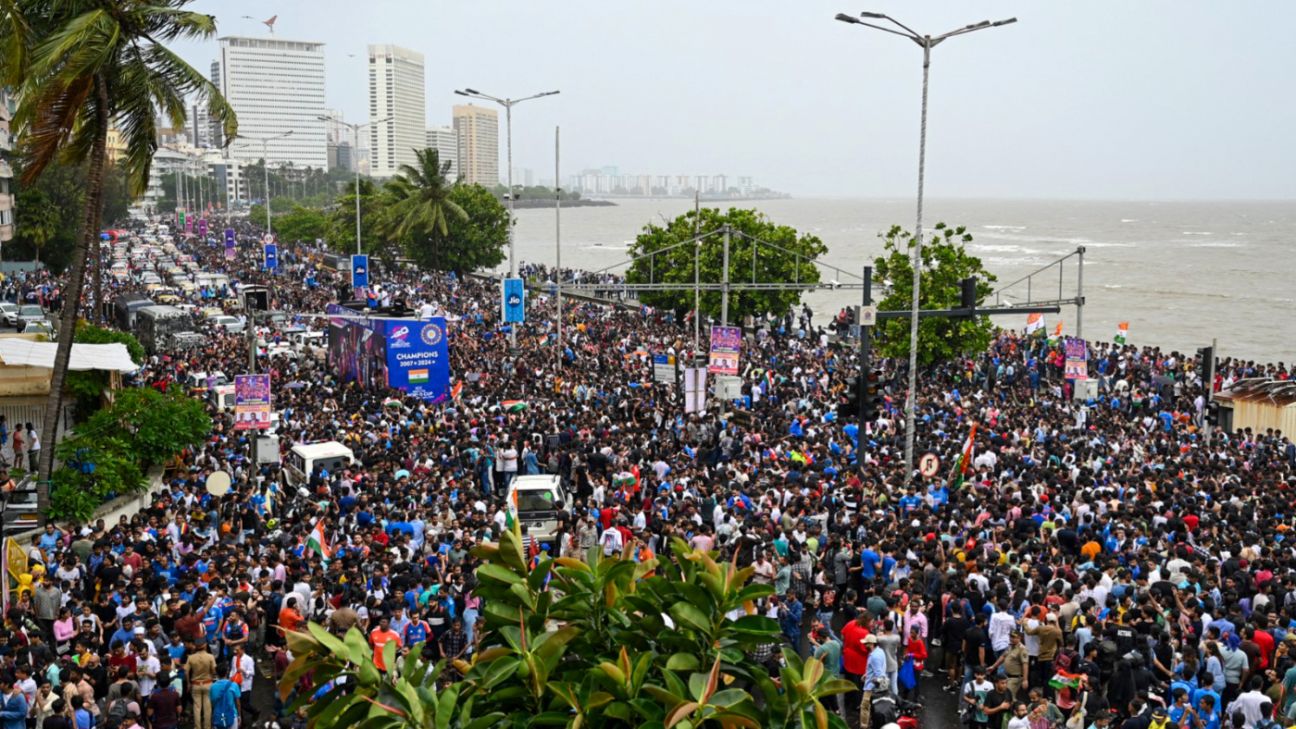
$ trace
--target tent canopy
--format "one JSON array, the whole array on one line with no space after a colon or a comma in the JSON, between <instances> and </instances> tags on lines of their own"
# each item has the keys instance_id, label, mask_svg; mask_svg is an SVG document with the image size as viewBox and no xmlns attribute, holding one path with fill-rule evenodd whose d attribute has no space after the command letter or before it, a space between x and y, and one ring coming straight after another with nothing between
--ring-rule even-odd
<instances>
[{"instance_id":1,"label":"tent canopy","mask_svg":"<svg viewBox=\"0 0 1296 729\"><path fill-rule=\"evenodd\" d=\"M120 343L98 344L73 343L69 364L71 370L92 370L115 371L126 373L135 371L139 368L131 359L125 345ZM0 360L7 365L53 368L58 344L11 338L0 339Z\"/></svg>"}]
</instances>

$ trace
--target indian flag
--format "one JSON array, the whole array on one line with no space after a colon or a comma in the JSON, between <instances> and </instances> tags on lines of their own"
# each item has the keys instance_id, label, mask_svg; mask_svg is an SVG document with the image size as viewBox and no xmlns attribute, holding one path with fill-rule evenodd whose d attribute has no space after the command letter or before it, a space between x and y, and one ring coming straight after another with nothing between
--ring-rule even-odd
<instances>
[{"instance_id":1,"label":"indian flag","mask_svg":"<svg viewBox=\"0 0 1296 729\"><path fill-rule=\"evenodd\" d=\"M517 400L506 400L501 402L501 407L507 412L513 413L520 412L528 407L527 401Z\"/></svg>"},{"instance_id":2,"label":"indian flag","mask_svg":"<svg viewBox=\"0 0 1296 729\"><path fill-rule=\"evenodd\" d=\"M425 368L420 369L411 369L409 372L409 380L410 384L426 384L429 380L429 370Z\"/></svg>"},{"instance_id":3,"label":"indian flag","mask_svg":"<svg viewBox=\"0 0 1296 729\"><path fill-rule=\"evenodd\" d=\"M513 530L516 524L516 514L518 510L518 497L517 490L515 489L510 492L508 499L508 507L505 514L506 526L509 530Z\"/></svg>"},{"instance_id":4,"label":"indian flag","mask_svg":"<svg viewBox=\"0 0 1296 729\"><path fill-rule=\"evenodd\" d=\"M1115 343L1122 345L1126 344L1129 330L1129 322L1120 322L1118 325L1118 330L1114 338Z\"/></svg>"},{"instance_id":5,"label":"indian flag","mask_svg":"<svg viewBox=\"0 0 1296 729\"><path fill-rule=\"evenodd\" d=\"M461 380L455 383L451 390L451 398L456 401L460 398L464 385L463 381Z\"/></svg>"},{"instance_id":6,"label":"indian flag","mask_svg":"<svg viewBox=\"0 0 1296 729\"><path fill-rule=\"evenodd\" d=\"M977 423L973 422L970 429L969 435L958 460L957 467L958 474L956 479L954 488L957 490L962 485L966 475L970 469L973 455L975 434L977 429Z\"/></svg>"},{"instance_id":7,"label":"indian flag","mask_svg":"<svg viewBox=\"0 0 1296 729\"><path fill-rule=\"evenodd\" d=\"M1064 321L1059 321L1056 325L1053 332L1050 336L1050 340L1060 339L1062 336L1064 325Z\"/></svg>"},{"instance_id":8,"label":"indian flag","mask_svg":"<svg viewBox=\"0 0 1296 729\"><path fill-rule=\"evenodd\" d=\"M307 547L316 553L326 562L331 559L332 551L327 542L325 536L323 518L315 526L310 535L307 542Z\"/></svg>"},{"instance_id":9,"label":"indian flag","mask_svg":"<svg viewBox=\"0 0 1296 729\"><path fill-rule=\"evenodd\" d=\"M1043 313L1032 313L1027 315L1026 330L1026 334L1029 335L1042 330L1044 326Z\"/></svg>"}]
</instances>

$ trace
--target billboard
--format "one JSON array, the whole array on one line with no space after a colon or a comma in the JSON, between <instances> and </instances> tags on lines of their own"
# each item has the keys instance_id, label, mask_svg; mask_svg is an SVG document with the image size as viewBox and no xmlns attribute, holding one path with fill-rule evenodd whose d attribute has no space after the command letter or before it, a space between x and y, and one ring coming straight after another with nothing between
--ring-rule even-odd
<instances>
[{"instance_id":1,"label":"billboard","mask_svg":"<svg viewBox=\"0 0 1296 729\"><path fill-rule=\"evenodd\" d=\"M224 231L224 242L225 258L232 259L236 258L236 243L235 230L232 228L226 228Z\"/></svg>"},{"instance_id":2,"label":"billboard","mask_svg":"<svg viewBox=\"0 0 1296 729\"><path fill-rule=\"evenodd\" d=\"M742 335L741 328L736 327L712 326L708 372L713 374L738 375L738 369Z\"/></svg>"},{"instance_id":3,"label":"billboard","mask_svg":"<svg viewBox=\"0 0 1296 729\"><path fill-rule=\"evenodd\" d=\"M266 270L275 271L278 267L277 244L273 243L266 243L264 247L264 266Z\"/></svg>"},{"instance_id":4,"label":"billboard","mask_svg":"<svg viewBox=\"0 0 1296 729\"><path fill-rule=\"evenodd\" d=\"M386 386L432 402L440 402L449 395L450 373L446 320L441 316L422 321L416 320L368 318L361 314L332 303L325 312L330 316L328 351L328 363L343 381L357 381L368 387Z\"/></svg>"},{"instance_id":5,"label":"billboard","mask_svg":"<svg viewBox=\"0 0 1296 729\"><path fill-rule=\"evenodd\" d=\"M364 289L368 287L369 275L368 256L363 254L357 254L351 256L352 287L356 289Z\"/></svg>"},{"instance_id":6,"label":"billboard","mask_svg":"<svg viewBox=\"0 0 1296 729\"><path fill-rule=\"evenodd\" d=\"M267 430L271 424L271 374L247 374L235 376L235 430Z\"/></svg>"},{"instance_id":7,"label":"billboard","mask_svg":"<svg viewBox=\"0 0 1296 729\"><path fill-rule=\"evenodd\" d=\"M507 323L521 323L525 321L525 288L523 280L519 278L505 278L502 284L502 320Z\"/></svg>"},{"instance_id":8,"label":"billboard","mask_svg":"<svg viewBox=\"0 0 1296 729\"><path fill-rule=\"evenodd\" d=\"M428 401L439 402L446 399L449 390L450 372L446 322L444 317L434 317L427 320L388 320L384 322L386 329L387 377L389 386Z\"/></svg>"}]
</instances>

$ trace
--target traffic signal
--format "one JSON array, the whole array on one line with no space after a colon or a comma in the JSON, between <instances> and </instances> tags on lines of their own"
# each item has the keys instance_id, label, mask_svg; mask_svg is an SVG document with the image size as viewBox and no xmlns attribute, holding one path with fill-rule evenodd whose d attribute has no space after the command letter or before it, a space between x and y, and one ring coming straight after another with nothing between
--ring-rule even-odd
<instances>
[{"instance_id":1,"label":"traffic signal","mask_svg":"<svg viewBox=\"0 0 1296 729\"><path fill-rule=\"evenodd\" d=\"M855 375L846 378L846 386L842 394L843 400L839 402L837 409L837 414L840 419L846 419L855 418L859 412L859 399L861 390L860 383L860 378Z\"/></svg>"},{"instance_id":2,"label":"traffic signal","mask_svg":"<svg viewBox=\"0 0 1296 729\"><path fill-rule=\"evenodd\" d=\"M1221 407L1218 401L1212 400L1207 403L1205 413L1205 422L1212 427L1218 427L1220 423L1220 413Z\"/></svg>"},{"instance_id":3,"label":"traffic signal","mask_svg":"<svg viewBox=\"0 0 1296 729\"><path fill-rule=\"evenodd\" d=\"M1197 353L1200 359L1199 370L1203 379L1208 377L1214 362L1214 350L1213 346L1206 346L1198 349Z\"/></svg>"},{"instance_id":4,"label":"traffic signal","mask_svg":"<svg viewBox=\"0 0 1296 729\"><path fill-rule=\"evenodd\" d=\"M862 395L863 401L863 417L865 422L871 422L877 419L883 410L883 396L882 371L874 368L865 379Z\"/></svg>"},{"instance_id":5,"label":"traffic signal","mask_svg":"<svg viewBox=\"0 0 1296 729\"><path fill-rule=\"evenodd\" d=\"M974 277L969 277L961 280L961 285L960 308L965 309L975 309L977 301L977 279Z\"/></svg>"}]
</instances>

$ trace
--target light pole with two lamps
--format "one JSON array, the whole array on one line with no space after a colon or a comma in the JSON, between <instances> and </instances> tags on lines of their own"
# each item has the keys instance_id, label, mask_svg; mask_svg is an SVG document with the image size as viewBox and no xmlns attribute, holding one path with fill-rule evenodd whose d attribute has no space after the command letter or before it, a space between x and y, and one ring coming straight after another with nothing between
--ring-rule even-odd
<instances>
[{"instance_id":1,"label":"light pole with two lamps","mask_svg":"<svg viewBox=\"0 0 1296 729\"><path fill-rule=\"evenodd\" d=\"M352 162L355 162L354 156L359 148L359 130L364 127L384 123L391 120L391 116L380 119L362 123L349 123L335 117L327 116L319 116L318 119L322 121L331 121L349 128L353 134L354 146L352 154ZM359 164L353 164L355 174L354 179L355 214L356 224L356 255L362 254L361 239L361 219L360 190L359 185L360 181Z\"/></svg>"},{"instance_id":2,"label":"light pole with two lamps","mask_svg":"<svg viewBox=\"0 0 1296 729\"><path fill-rule=\"evenodd\" d=\"M288 137L294 133L290 130L279 134L262 137L254 137L238 134L235 138L261 143L263 154L262 158L263 166L265 190L266 224L267 235L272 233L270 193L268 171L268 142Z\"/></svg>"},{"instance_id":3,"label":"light pole with two lamps","mask_svg":"<svg viewBox=\"0 0 1296 729\"><path fill-rule=\"evenodd\" d=\"M515 213L514 200L516 196L513 186L512 174L513 170L511 142L511 110L514 105L530 100L559 94L558 90L544 92L516 99L495 97L471 88L455 89L455 94L467 97L490 101L501 105L506 111L507 164L508 168L507 174L510 224L508 229L509 245L510 277L517 278L518 272L514 237ZM516 346L516 326L510 326L510 346ZM464 160L460 160L461 167Z\"/></svg>"},{"instance_id":4,"label":"light pole with two lamps","mask_svg":"<svg viewBox=\"0 0 1296 729\"><path fill-rule=\"evenodd\" d=\"M932 49L948 38L981 30L1016 23L1016 18L994 21L982 21L935 36L922 35L884 13L862 12L858 18L841 12L835 16L837 21L859 25L906 38L916 43L923 51L923 76L922 83L916 226L912 266L913 272L910 332L908 391L906 403L905 462L905 483L911 482L914 466L914 440L917 376L917 362L923 234L923 200L925 165L925 147L927 126L929 69ZM864 19L886 21L897 27L893 28L868 22ZM869 373L861 373L861 377L867 377Z\"/></svg>"}]
</instances>

